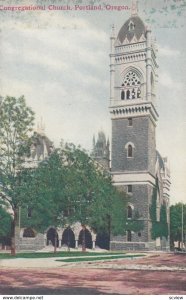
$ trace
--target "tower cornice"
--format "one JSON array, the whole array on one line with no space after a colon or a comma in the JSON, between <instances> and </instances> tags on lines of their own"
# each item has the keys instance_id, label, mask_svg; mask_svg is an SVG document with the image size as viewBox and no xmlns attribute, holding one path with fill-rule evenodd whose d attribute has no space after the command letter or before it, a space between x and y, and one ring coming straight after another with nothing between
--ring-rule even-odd
<instances>
[{"instance_id":1,"label":"tower cornice","mask_svg":"<svg viewBox=\"0 0 186 300\"><path fill-rule=\"evenodd\" d=\"M112 116L110 117L113 119L119 119L123 118L149 116L154 124L155 126L159 116L156 109L153 104L152 102L143 102L139 103L122 104L120 100L118 104L110 106L110 112Z\"/></svg>"}]
</instances>

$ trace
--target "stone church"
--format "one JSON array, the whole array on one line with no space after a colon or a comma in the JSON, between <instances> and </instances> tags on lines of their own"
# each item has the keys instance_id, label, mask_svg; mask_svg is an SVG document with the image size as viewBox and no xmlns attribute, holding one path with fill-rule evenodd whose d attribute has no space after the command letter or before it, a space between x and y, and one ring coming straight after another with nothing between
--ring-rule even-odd
<instances>
[{"instance_id":1,"label":"stone church","mask_svg":"<svg viewBox=\"0 0 186 300\"><path fill-rule=\"evenodd\" d=\"M99 131L97 139L93 138L93 150L92 155L97 162L110 172L113 179L113 184L121 188L130 196L130 200L127 204L127 221L137 218L143 224L137 231L127 230L125 235L121 236L111 236L110 249L123 250L136 250L167 249L169 244L169 227L167 236L152 238L153 223L150 211L152 206L153 197L155 197L155 212L156 218L155 223L161 221L161 209L163 205L166 209L166 222L169 226L169 203L170 175L167 159L162 157L156 149L156 127L158 119L158 114L156 102L157 84L158 80L157 47L150 28L146 26L137 13L133 13L131 16L124 24L116 36L113 27L110 39L110 103L109 107L112 125L111 142L111 150L109 140L107 140L103 131ZM17 248L37 250L43 248L46 244L53 243L54 231L54 227L47 228L44 234L38 234L29 228L23 228L17 231ZM75 224L70 227L64 228L59 228L57 234L59 247L67 243L67 237L70 238L70 246L77 248L81 241L82 229L80 224ZM32 150L32 154L31 158L36 165L38 161L49 155L52 150L52 142L44 135L44 131L41 127L37 137L37 141ZM86 228L86 232L87 242L90 248L95 248L96 242L96 235L92 232L90 228Z\"/></svg>"}]
</instances>

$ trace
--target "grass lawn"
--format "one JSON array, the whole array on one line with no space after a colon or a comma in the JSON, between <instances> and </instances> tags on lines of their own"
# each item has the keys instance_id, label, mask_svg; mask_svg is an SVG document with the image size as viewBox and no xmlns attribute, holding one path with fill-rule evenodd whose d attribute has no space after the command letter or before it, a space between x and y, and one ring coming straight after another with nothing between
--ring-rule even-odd
<instances>
[{"instance_id":1,"label":"grass lawn","mask_svg":"<svg viewBox=\"0 0 186 300\"><path fill-rule=\"evenodd\" d=\"M95 257L97 256L89 257L75 257L64 259L58 259L55 261L68 262L79 262L90 261L111 260L115 259L132 258L146 256L142 254L136 255L138 254L134 255L120 255L122 254L118 255L110 256L108 255L104 257Z\"/></svg>"},{"instance_id":2,"label":"grass lawn","mask_svg":"<svg viewBox=\"0 0 186 300\"><path fill-rule=\"evenodd\" d=\"M63 257L70 257L89 256L99 256L103 255L108 256L113 255L117 255L126 254L123 252L79 252L63 251L59 252L59 251L55 253L51 252L42 252L24 253L17 253L14 257L13 255L12 257L10 253L0 253L0 259L6 259L25 258L43 258L58 257L62 258Z\"/></svg>"}]
</instances>

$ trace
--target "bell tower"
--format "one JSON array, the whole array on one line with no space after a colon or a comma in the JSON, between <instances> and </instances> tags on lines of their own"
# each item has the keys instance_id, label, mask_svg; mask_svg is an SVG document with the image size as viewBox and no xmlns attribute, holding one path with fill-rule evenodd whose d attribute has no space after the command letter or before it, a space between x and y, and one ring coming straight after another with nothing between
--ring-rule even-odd
<instances>
[{"instance_id":1,"label":"bell tower","mask_svg":"<svg viewBox=\"0 0 186 300\"><path fill-rule=\"evenodd\" d=\"M132 242L137 249L139 245L141 248L150 247L151 242L149 208L155 183L156 145L156 139L155 132L158 115L156 108L156 91L157 77L156 46L151 34L151 29L146 26L138 15L137 10L133 8L131 17L123 24L116 37L113 26L110 40L111 44L110 63L110 110L112 126L112 130L111 171L115 185L122 187L131 196L128 205L128 220L137 216L143 223L143 228L137 232L127 231L125 236L117 240L116 236L111 243L111 249L115 242L122 249L128 248Z\"/></svg>"}]
</instances>

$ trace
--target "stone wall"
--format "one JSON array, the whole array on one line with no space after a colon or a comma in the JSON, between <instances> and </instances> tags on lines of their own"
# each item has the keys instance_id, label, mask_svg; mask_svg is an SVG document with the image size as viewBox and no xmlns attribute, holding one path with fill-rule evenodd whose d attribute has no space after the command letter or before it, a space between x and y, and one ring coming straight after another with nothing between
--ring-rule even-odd
<instances>
[{"instance_id":1,"label":"stone wall","mask_svg":"<svg viewBox=\"0 0 186 300\"><path fill-rule=\"evenodd\" d=\"M131 251L147 251L154 250L156 249L155 242L150 243L146 243L140 242L142 243L132 242L121 242L111 241L110 244L110 250L115 251L115 250L118 251L124 250Z\"/></svg>"},{"instance_id":2,"label":"stone wall","mask_svg":"<svg viewBox=\"0 0 186 300\"><path fill-rule=\"evenodd\" d=\"M137 117L133 118L133 125L128 127L128 119L118 119L112 120L112 172L129 171L135 172L136 171L148 171L154 174L155 166L155 130L148 116L144 117ZM132 158L127 158L127 150L125 147L125 145L130 142L134 144L134 154Z\"/></svg>"},{"instance_id":3,"label":"stone wall","mask_svg":"<svg viewBox=\"0 0 186 300\"><path fill-rule=\"evenodd\" d=\"M17 239L17 244L18 248L16 248L20 250L31 251L35 251L40 250L45 247L45 242L44 235L40 233L38 233L35 238L30 238L20 237L18 241Z\"/></svg>"}]
</instances>

